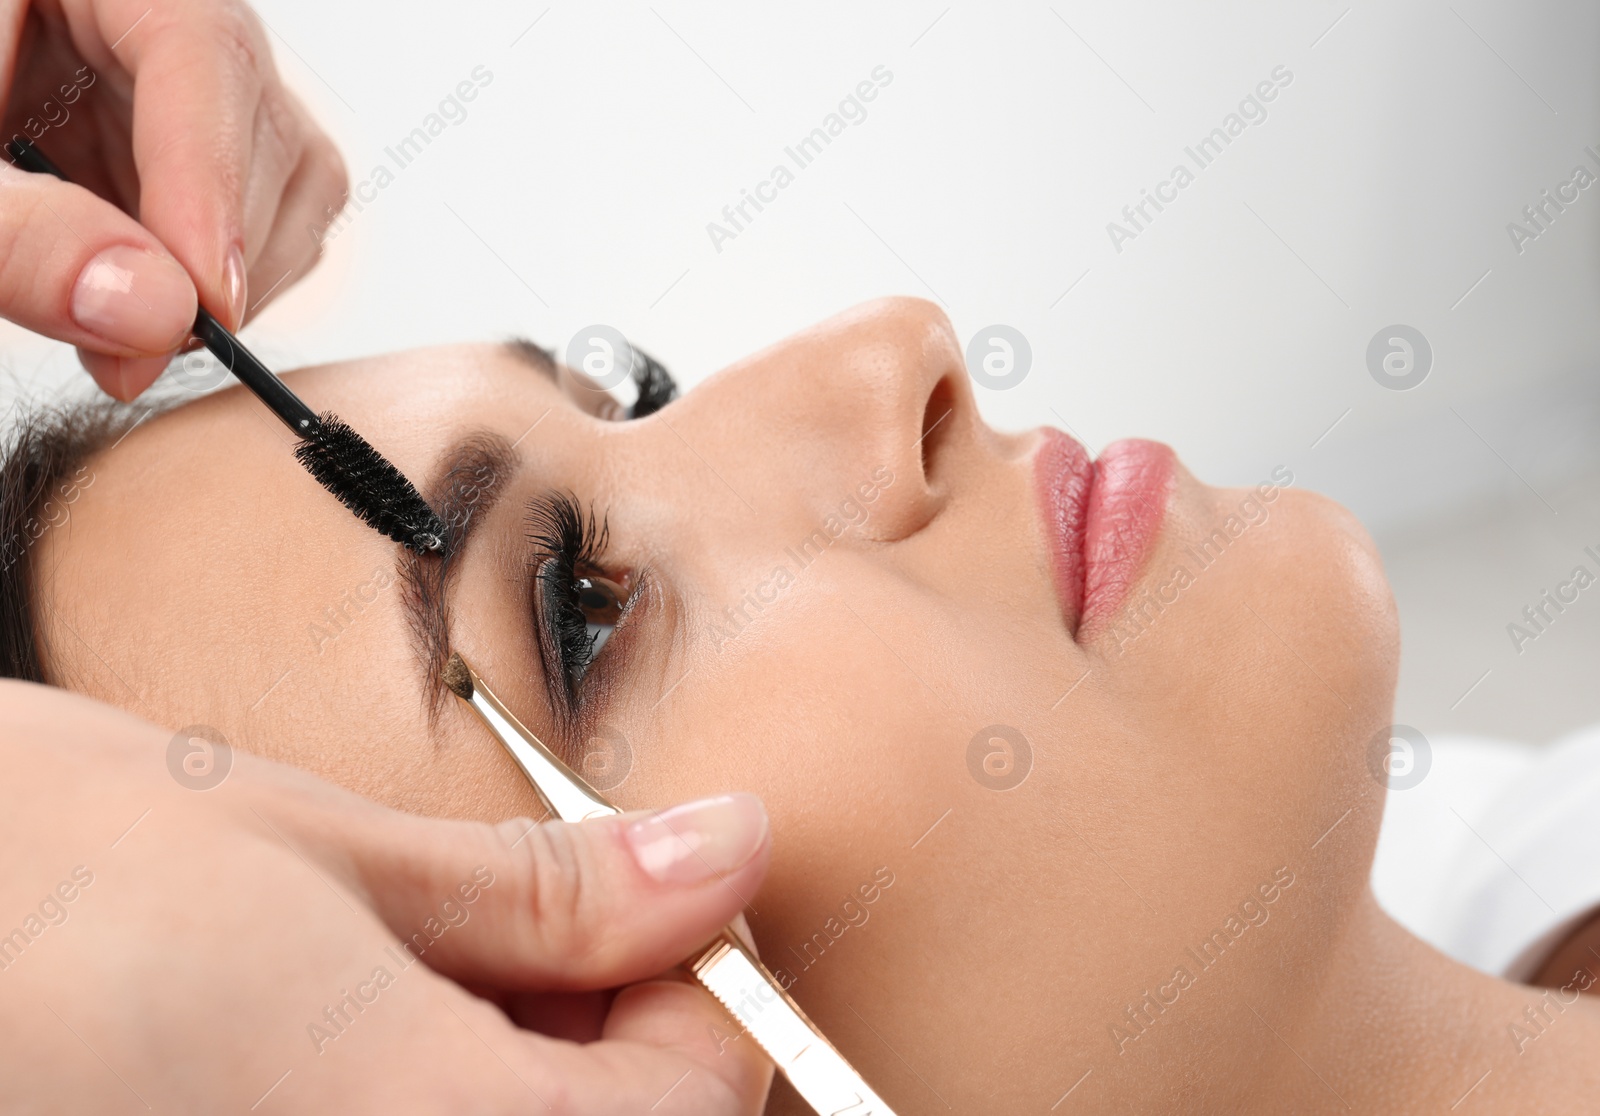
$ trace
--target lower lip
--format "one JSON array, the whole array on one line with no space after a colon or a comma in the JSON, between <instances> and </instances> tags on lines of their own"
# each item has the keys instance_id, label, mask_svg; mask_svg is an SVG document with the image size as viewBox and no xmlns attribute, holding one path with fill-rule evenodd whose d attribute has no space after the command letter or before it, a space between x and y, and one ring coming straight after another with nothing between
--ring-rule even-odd
<instances>
[{"instance_id":1,"label":"lower lip","mask_svg":"<svg viewBox=\"0 0 1600 1116\"><path fill-rule=\"evenodd\" d=\"M1111 443L1094 462L1079 442L1058 431L1046 430L1044 443L1035 459L1035 486L1050 545L1052 570L1064 620L1069 630L1079 637L1109 620L1135 584L1162 526L1174 471L1174 455L1168 446L1147 440L1128 440Z\"/></svg>"}]
</instances>

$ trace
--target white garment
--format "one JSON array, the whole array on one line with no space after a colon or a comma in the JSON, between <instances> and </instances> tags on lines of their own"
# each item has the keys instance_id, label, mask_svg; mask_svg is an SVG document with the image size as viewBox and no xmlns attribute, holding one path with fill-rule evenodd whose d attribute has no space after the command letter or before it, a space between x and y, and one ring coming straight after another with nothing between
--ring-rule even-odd
<instances>
[{"instance_id":1,"label":"white garment","mask_svg":"<svg viewBox=\"0 0 1600 1116\"><path fill-rule=\"evenodd\" d=\"M1580 921L1600 907L1600 726L1592 726L1544 748L1481 738L1454 737L1431 741L1431 767L1415 787L1389 790L1372 876L1373 889L1381 905L1407 928L1448 955L1485 972L1515 980L1527 979Z\"/></svg>"}]
</instances>

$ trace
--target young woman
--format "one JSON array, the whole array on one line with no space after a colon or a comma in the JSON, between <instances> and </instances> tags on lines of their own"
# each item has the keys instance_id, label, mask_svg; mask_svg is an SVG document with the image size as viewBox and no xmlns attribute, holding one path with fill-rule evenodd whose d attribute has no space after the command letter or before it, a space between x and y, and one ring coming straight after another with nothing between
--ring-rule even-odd
<instances>
[{"instance_id":1,"label":"young woman","mask_svg":"<svg viewBox=\"0 0 1600 1116\"><path fill-rule=\"evenodd\" d=\"M1209 489L1155 443L1115 443L1093 464L1068 433L997 433L980 421L951 324L928 303L891 299L854 309L737 364L677 401L658 383L636 419L529 344L446 347L299 371L291 383L314 407L337 411L419 484L456 530L446 559L411 557L360 524L296 465L281 427L240 389L75 441L41 431L60 508L8 567L7 668L309 770L381 802L424 814L496 820L540 811L517 769L437 679L449 648L464 652L530 724L629 810L732 789L759 793L771 812L775 852L767 883L746 910L764 957L811 1015L900 1112L1579 1112L1594 1096L1600 1020L1569 979L1551 994L1472 972L1420 944L1376 907L1367 882L1384 793L1368 768L1369 742L1388 731L1399 645L1395 613L1373 546L1350 516L1275 469L1251 489ZM799 1111L779 1086L771 1111Z\"/></svg>"}]
</instances>

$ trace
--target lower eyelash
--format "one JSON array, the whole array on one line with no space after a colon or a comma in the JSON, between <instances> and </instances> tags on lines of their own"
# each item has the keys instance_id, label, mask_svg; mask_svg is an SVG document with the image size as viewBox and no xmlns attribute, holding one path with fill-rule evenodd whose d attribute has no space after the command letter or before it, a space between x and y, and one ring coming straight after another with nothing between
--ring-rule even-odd
<instances>
[{"instance_id":1,"label":"lower eyelash","mask_svg":"<svg viewBox=\"0 0 1600 1116\"><path fill-rule=\"evenodd\" d=\"M604 645L609 639L614 629L614 625L599 625L589 622L586 626L590 643L590 653L591 659L598 656Z\"/></svg>"}]
</instances>

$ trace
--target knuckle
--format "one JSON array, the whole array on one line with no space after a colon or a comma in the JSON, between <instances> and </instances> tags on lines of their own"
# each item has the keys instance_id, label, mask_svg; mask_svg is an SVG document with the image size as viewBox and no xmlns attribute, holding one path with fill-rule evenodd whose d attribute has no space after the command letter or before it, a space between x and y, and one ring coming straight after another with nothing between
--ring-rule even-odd
<instances>
[{"instance_id":1,"label":"knuckle","mask_svg":"<svg viewBox=\"0 0 1600 1116\"><path fill-rule=\"evenodd\" d=\"M348 178L345 163L331 143L321 138L312 138L307 145L295 174L294 192L299 200L297 204L316 216L312 219L319 232L330 226L344 209L348 196Z\"/></svg>"},{"instance_id":2,"label":"knuckle","mask_svg":"<svg viewBox=\"0 0 1600 1116\"><path fill-rule=\"evenodd\" d=\"M599 869L596 856L573 824L549 822L533 826L510 852L521 861L516 866L527 890L527 909L535 935L550 956L572 962L586 959L596 948L598 935L587 930L603 925L599 909L605 889L594 878Z\"/></svg>"},{"instance_id":3,"label":"knuckle","mask_svg":"<svg viewBox=\"0 0 1600 1116\"><path fill-rule=\"evenodd\" d=\"M249 7L239 3L230 2L219 5L214 11L209 30L213 45L242 72L260 75L272 71L270 49L259 21Z\"/></svg>"},{"instance_id":4,"label":"knuckle","mask_svg":"<svg viewBox=\"0 0 1600 1116\"><path fill-rule=\"evenodd\" d=\"M335 145L325 137L319 135L310 145L311 172L314 185L320 197L330 203L343 200L348 192L349 178L346 163Z\"/></svg>"},{"instance_id":5,"label":"knuckle","mask_svg":"<svg viewBox=\"0 0 1600 1116\"><path fill-rule=\"evenodd\" d=\"M302 120L280 96L269 90L258 101L254 120L253 135L256 160L264 156L281 164L287 173L302 159L306 145L305 131Z\"/></svg>"},{"instance_id":6,"label":"knuckle","mask_svg":"<svg viewBox=\"0 0 1600 1116\"><path fill-rule=\"evenodd\" d=\"M305 188L320 200L342 199L347 190L348 176L345 162L336 145L317 125L314 119L294 92L278 84L270 92L270 98L281 122L280 133L291 138L296 159L295 176L305 182Z\"/></svg>"},{"instance_id":7,"label":"knuckle","mask_svg":"<svg viewBox=\"0 0 1600 1116\"><path fill-rule=\"evenodd\" d=\"M31 233L45 231L44 222L56 223L54 215L46 209L42 190L12 186L4 197L5 215L0 221L0 312L9 311L37 298L48 286L41 287L38 254L25 250ZM62 259L70 267L73 261Z\"/></svg>"},{"instance_id":8,"label":"knuckle","mask_svg":"<svg viewBox=\"0 0 1600 1116\"><path fill-rule=\"evenodd\" d=\"M39 220L42 207L40 191L30 188L33 183L9 182L4 189L4 220L0 220L0 265L9 265L16 255L15 250L25 238L25 232Z\"/></svg>"}]
</instances>

